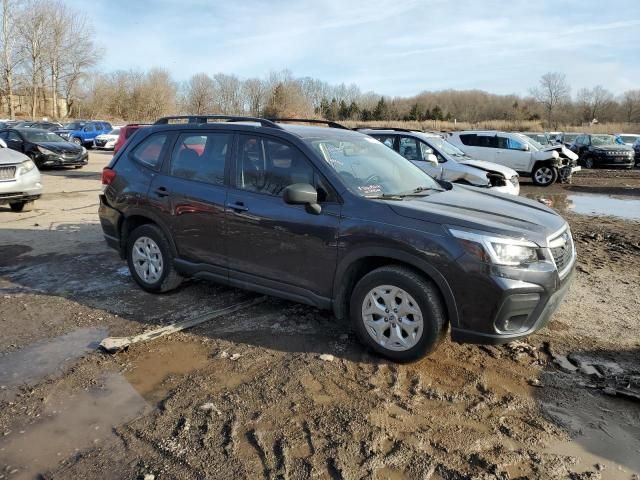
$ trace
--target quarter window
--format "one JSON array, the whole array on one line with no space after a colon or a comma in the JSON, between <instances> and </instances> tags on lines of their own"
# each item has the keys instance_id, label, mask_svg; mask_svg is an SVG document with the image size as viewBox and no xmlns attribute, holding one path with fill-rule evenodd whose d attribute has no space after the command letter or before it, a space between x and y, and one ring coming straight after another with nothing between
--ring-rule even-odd
<instances>
[{"instance_id":1,"label":"quarter window","mask_svg":"<svg viewBox=\"0 0 640 480\"><path fill-rule=\"evenodd\" d=\"M179 136L173 150L171 163L170 174L176 177L219 185L223 185L226 160L232 136L228 134L215 133L199 134L187 133Z\"/></svg>"},{"instance_id":2,"label":"quarter window","mask_svg":"<svg viewBox=\"0 0 640 480\"><path fill-rule=\"evenodd\" d=\"M156 134L149 137L136 147L131 156L136 160L153 168L157 168L159 165L162 151L167 139L167 134Z\"/></svg>"},{"instance_id":3,"label":"quarter window","mask_svg":"<svg viewBox=\"0 0 640 480\"><path fill-rule=\"evenodd\" d=\"M238 154L238 165L236 179L237 186L244 190L276 196L281 196L283 191L287 186L298 183L304 183L315 185L313 167L300 151L294 147L279 141L253 136L242 135L240 139Z\"/></svg>"}]
</instances>

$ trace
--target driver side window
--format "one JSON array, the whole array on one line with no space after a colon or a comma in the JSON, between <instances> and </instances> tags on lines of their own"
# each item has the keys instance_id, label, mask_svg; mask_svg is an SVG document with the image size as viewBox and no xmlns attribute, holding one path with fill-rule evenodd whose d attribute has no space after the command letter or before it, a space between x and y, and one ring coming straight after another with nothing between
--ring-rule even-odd
<instances>
[{"instance_id":1,"label":"driver side window","mask_svg":"<svg viewBox=\"0 0 640 480\"><path fill-rule=\"evenodd\" d=\"M524 150L524 143L517 140L513 138L507 138L507 148L511 150L520 150L520 151Z\"/></svg>"},{"instance_id":2,"label":"driver side window","mask_svg":"<svg viewBox=\"0 0 640 480\"><path fill-rule=\"evenodd\" d=\"M401 137L399 145L399 153L404 157L409 160L413 161L422 160L421 152L418 142L415 138L405 137Z\"/></svg>"}]
</instances>

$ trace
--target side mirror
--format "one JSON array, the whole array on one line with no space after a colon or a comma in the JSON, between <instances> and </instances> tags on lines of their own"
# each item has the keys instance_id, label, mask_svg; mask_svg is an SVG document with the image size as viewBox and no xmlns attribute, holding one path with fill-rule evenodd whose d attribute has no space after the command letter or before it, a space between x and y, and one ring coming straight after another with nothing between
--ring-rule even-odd
<instances>
[{"instance_id":1,"label":"side mirror","mask_svg":"<svg viewBox=\"0 0 640 480\"><path fill-rule=\"evenodd\" d=\"M283 190L283 199L285 203L295 205L305 205L310 213L319 214L321 213L321 206L318 204L317 199L318 195L316 190L312 185L304 183L291 184Z\"/></svg>"},{"instance_id":2,"label":"side mirror","mask_svg":"<svg viewBox=\"0 0 640 480\"><path fill-rule=\"evenodd\" d=\"M438 161L436 155L432 153L428 153L426 157L426 161L434 166L438 167Z\"/></svg>"},{"instance_id":3,"label":"side mirror","mask_svg":"<svg viewBox=\"0 0 640 480\"><path fill-rule=\"evenodd\" d=\"M529 149L530 149L528 144L526 143L525 143L522 148L523 151L529 151Z\"/></svg>"}]
</instances>

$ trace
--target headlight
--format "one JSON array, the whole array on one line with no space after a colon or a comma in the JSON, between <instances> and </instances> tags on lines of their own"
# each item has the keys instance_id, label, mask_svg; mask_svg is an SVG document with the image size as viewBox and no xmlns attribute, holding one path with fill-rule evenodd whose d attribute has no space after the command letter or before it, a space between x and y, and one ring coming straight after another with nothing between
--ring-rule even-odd
<instances>
[{"instance_id":1,"label":"headlight","mask_svg":"<svg viewBox=\"0 0 640 480\"><path fill-rule=\"evenodd\" d=\"M37 146L37 148L42 154L49 155L56 155L56 153L46 148L39 146Z\"/></svg>"},{"instance_id":2,"label":"headlight","mask_svg":"<svg viewBox=\"0 0 640 480\"><path fill-rule=\"evenodd\" d=\"M33 161L31 160L26 160L19 165L17 169L18 175L22 175L27 173L34 169L36 167Z\"/></svg>"},{"instance_id":3,"label":"headlight","mask_svg":"<svg viewBox=\"0 0 640 480\"><path fill-rule=\"evenodd\" d=\"M84 154L88 151L87 150L84 146L82 147L80 148L82 148L81 153Z\"/></svg>"},{"instance_id":4,"label":"headlight","mask_svg":"<svg viewBox=\"0 0 640 480\"><path fill-rule=\"evenodd\" d=\"M530 264L538 261L538 245L527 240L498 237L465 231L451 229L450 233L459 240L463 248L469 253L484 262L499 265L508 265L512 266Z\"/></svg>"}]
</instances>

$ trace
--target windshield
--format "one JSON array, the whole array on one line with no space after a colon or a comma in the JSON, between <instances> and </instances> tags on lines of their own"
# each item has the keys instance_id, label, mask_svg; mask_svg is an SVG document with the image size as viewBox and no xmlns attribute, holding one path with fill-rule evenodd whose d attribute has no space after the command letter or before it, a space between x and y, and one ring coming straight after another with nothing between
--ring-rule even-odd
<instances>
[{"instance_id":1,"label":"windshield","mask_svg":"<svg viewBox=\"0 0 640 480\"><path fill-rule=\"evenodd\" d=\"M527 136L532 140L536 142L541 146L548 145L550 144L549 140L546 135L542 134L530 133L532 134L524 134Z\"/></svg>"},{"instance_id":2,"label":"windshield","mask_svg":"<svg viewBox=\"0 0 640 480\"><path fill-rule=\"evenodd\" d=\"M564 134L564 143L571 143L575 141L575 140L578 136L578 134Z\"/></svg>"},{"instance_id":3,"label":"windshield","mask_svg":"<svg viewBox=\"0 0 640 480\"><path fill-rule=\"evenodd\" d=\"M537 142L528 136L523 134L515 133L514 135L519 139L524 142L526 142L529 146L530 151L536 151L543 150L544 148L541 144Z\"/></svg>"},{"instance_id":4,"label":"windshield","mask_svg":"<svg viewBox=\"0 0 640 480\"><path fill-rule=\"evenodd\" d=\"M49 142L64 142L66 141L56 134L51 132L39 130L33 130L31 131L25 130L21 132L25 138L29 141L34 143Z\"/></svg>"},{"instance_id":5,"label":"windshield","mask_svg":"<svg viewBox=\"0 0 640 480\"><path fill-rule=\"evenodd\" d=\"M639 137L633 136L621 135L620 138L626 143L631 144Z\"/></svg>"},{"instance_id":6,"label":"windshield","mask_svg":"<svg viewBox=\"0 0 640 480\"><path fill-rule=\"evenodd\" d=\"M109 135L113 135L118 136L120 132L120 128L113 128L109 133Z\"/></svg>"},{"instance_id":7,"label":"windshield","mask_svg":"<svg viewBox=\"0 0 640 480\"><path fill-rule=\"evenodd\" d=\"M338 137L334 135L323 138L311 138L305 139L337 173L352 192L362 197L373 198L410 195L425 190L443 190L436 181L403 157L380 142L370 137L362 136L344 136Z\"/></svg>"},{"instance_id":8,"label":"windshield","mask_svg":"<svg viewBox=\"0 0 640 480\"><path fill-rule=\"evenodd\" d=\"M428 141L431 146L437 150L449 156L461 158L462 157L466 157L465 153L452 144L441 138L437 137L429 137Z\"/></svg>"},{"instance_id":9,"label":"windshield","mask_svg":"<svg viewBox=\"0 0 640 480\"><path fill-rule=\"evenodd\" d=\"M64 125L64 128L68 130L79 130L83 128L85 124L81 122L71 122Z\"/></svg>"},{"instance_id":10,"label":"windshield","mask_svg":"<svg viewBox=\"0 0 640 480\"><path fill-rule=\"evenodd\" d=\"M592 135L592 145L596 146L603 145L612 145L616 144L616 140L614 136L612 135Z\"/></svg>"}]
</instances>

